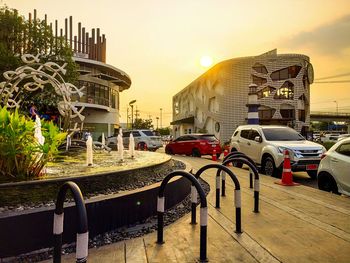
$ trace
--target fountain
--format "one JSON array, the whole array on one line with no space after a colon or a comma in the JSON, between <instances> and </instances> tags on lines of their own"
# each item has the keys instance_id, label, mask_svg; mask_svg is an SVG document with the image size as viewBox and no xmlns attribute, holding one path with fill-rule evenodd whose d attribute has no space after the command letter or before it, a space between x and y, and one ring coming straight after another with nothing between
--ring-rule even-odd
<instances>
[{"instance_id":1,"label":"fountain","mask_svg":"<svg viewBox=\"0 0 350 263\"><path fill-rule=\"evenodd\" d=\"M134 159L135 153L135 143L134 138L132 133L130 133L129 142L129 153L132 159L133 157Z\"/></svg>"},{"instance_id":2,"label":"fountain","mask_svg":"<svg viewBox=\"0 0 350 263\"><path fill-rule=\"evenodd\" d=\"M93 164L93 152L92 139L91 135L89 135L86 142L86 161L88 166L92 166Z\"/></svg>"},{"instance_id":3,"label":"fountain","mask_svg":"<svg viewBox=\"0 0 350 263\"><path fill-rule=\"evenodd\" d=\"M124 159L124 149L123 142L122 133L122 129L120 129L117 138L118 155L120 161L122 162Z\"/></svg>"},{"instance_id":4,"label":"fountain","mask_svg":"<svg viewBox=\"0 0 350 263\"><path fill-rule=\"evenodd\" d=\"M102 137L101 142L104 147L105 145L105 137L104 133L102 133Z\"/></svg>"}]
</instances>

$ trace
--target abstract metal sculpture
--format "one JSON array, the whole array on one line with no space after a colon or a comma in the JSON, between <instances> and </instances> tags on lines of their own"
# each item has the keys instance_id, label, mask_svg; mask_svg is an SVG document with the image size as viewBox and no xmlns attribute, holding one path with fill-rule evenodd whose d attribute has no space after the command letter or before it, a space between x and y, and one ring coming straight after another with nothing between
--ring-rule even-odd
<instances>
[{"instance_id":1,"label":"abstract metal sculpture","mask_svg":"<svg viewBox=\"0 0 350 263\"><path fill-rule=\"evenodd\" d=\"M79 109L75 107L71 100L72 95L77 94L80 98L83 94L82 90L86 87L79 88L70 83L66 83L61 75L66 75L66 68L67 63L65 63L61 66L54 62L50 61L44 63L40 63L40 53L36 56L29 54L25 54L21 56L21 58L25 65L19 67L14 71L7 71L2 74L6 80L0 83L0 103L9 108L19 108L21 103L20 94L25 91L33 92L39 89L44 89L45 85L51 85L54 89L56 94L62 98L58 103L57 107L59 112L64 118L65 124L69 123L71 119L78 117L82 122L85 118L82 114L84 107Z\"/></svg>"}]
</instances>

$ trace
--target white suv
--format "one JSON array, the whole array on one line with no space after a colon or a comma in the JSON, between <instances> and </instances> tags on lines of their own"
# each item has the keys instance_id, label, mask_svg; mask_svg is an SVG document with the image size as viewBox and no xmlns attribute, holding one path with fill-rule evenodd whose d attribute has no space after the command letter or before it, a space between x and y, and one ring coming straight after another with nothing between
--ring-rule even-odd
<instances>
[{"instance_id":1,"label":"white suv","mask_svg":"<svg viewBox=\"0 0 350 263\"><path fill-rule=\"evenodd\" d=\"M261 165L261 169L264 174L277 177L280 176L283 166L284 157L283 152L285 149L289 150L292 171L306 171L311 178L316 178L319 164L322 154L327 151L322 145L308 141L301 135L293 129L285 126L272 126L250 125L245 125L243 126L239 126L231 137L231 151L238 151L247 155L257 163L255 164ZM242 164L236 164L237 166Z\"/></svg>"},{"instance_id":2,"label":"white suv","mask_svg":"<svg viewBox=\"0 0 350 263\"><path fill-rule=\"evenodd\" d=\"M135 141L135 145L136 149L140 149L143 150L147 148L147 149L151 151L155 151L159 148L163 146L162 143L161 137L156 135L155 131L149 130L132 130L130 131L123 131L123 143L124 147L128 147L129 145L129 141L130 133L132 133ZM117 143L117 136L113 136L108 138L106 144L110 147L116 147Z\"/></svg>"}]
</instances>

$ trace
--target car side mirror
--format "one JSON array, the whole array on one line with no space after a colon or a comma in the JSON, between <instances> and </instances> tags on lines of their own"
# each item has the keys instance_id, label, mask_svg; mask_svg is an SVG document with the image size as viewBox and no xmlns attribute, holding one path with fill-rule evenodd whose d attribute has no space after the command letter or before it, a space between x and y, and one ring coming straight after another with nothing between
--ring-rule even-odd
<instances>
[{"instance_id":1,"label":"car side mirror","mask_svg":"<svg viewBox=\"0 0 350 263\"><path fill-rule=\"evenodd\" d=\"M257 136L253 139L257 142L260 143L262 142L262 140L261 136Z\"/></svg>"}]
</instances>

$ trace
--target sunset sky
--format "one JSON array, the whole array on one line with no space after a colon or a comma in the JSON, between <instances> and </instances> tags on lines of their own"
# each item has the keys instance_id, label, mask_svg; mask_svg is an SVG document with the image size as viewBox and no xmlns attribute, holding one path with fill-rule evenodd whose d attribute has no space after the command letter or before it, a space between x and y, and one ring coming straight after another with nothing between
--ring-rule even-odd
<instances>
[{"instance_id":1,"label":"sunset sky","mask_svg":"<svg viewBox=\"0 0 350 263\"><path fill-rule=\"evenodd\" d=\"M343 75L338 77L325 79L321 81L349 81L342 83L314 83L311 87L311 111L336 111L337 104L339 111L350 111L350 0L247 0L243 1L233 0L103 0L96 1L68 0L0 0L1 5L6 4L8 7L18 9L20 14L28 18L28 13L37 8L39 18L43 19L46 13L50 22L58 18L60 27L64 27L64 18L72 16L76 31L78 21L89 30L98 26L107 37L107 63L124 71L133 79L131 88L121 93L121 119L126 121L126 109L129 101L136 99L136 104L142 118L146 118L150 115L156 124L155 118L159 116L162 107L163 127L168 126L172 116L172 96L208 69L200 65L200 58L207 55L213 59L214 64L227 59L238 57L259 55L275 48L281 53L299 53L309 56L314 67L316 80L330 76Z\"/></svg>"}]
</instances>

